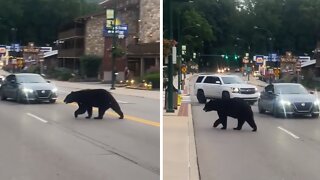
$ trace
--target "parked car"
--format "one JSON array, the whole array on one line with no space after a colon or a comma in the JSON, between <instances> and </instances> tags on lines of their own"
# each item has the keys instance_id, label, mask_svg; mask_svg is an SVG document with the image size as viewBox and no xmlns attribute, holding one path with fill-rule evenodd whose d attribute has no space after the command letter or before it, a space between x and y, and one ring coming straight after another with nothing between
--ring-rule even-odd
<instances>
[{"instance_id":1,"label":"parked car","mask_svg":"<svg viewBox=\"0 0 320 180\"><path fill-rule=\"evenodd\" d=\"M1 100L5 100L9 98L16 100L18 102L41 101L48 101L51 103L55 103L57 98L57 90L56 86L48 81L46 81L43 77L38 74L26 73L19 73L17 74L11 74L6 77L1 87L0 88L0 92Z\"/></svg>"},{"instance_id":2,"label":"parked car","mask_svg":"<svg viewBox=\"0 0 320 180\"><path fill-rule=\"evenodd\" d=\"M283 117L298 115L310 115L315 118L319 118L319 102L316 96L308 92L301 84L293 83L275 83L265 87L265 88L261 93L261 95L258 101L258 105L259 113L264 113L267 111L272 113L276 117L284 116Z\"/></svg>"},{"instance_id":3,"label":"parked car","mask_svg":"<svg viewBox=\"0 0 320 180\"><path fill-rule=\"evenodd\" d=\"M196 95L199 103L205 103L206 99L225 98L239 98L243 99L253 105L258 99L260 95L256 86L245 83L240 77L235 75L215 74L209 74L207 75L199 75L194 86Z\"/></svg>"},{"instance_id":4,"label":"parked car","mask_svg":"<svg viewBox=\"0 0 320 180\"><path fill-rule=\"evenodd\" d=\"M240 68L235 68L235 72L240 72Z\"/></svg>"}]
</instances>

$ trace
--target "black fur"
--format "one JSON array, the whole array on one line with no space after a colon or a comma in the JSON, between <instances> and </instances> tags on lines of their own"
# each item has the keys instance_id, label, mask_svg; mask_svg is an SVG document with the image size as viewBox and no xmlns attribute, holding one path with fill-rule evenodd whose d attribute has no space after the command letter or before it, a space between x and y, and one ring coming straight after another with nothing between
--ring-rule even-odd
<instances>
[{"instance_id":1,"label":"black fur","mask_svg":"<svg viewBox=\"0 0 320 180\"><path fill-rule=\"evenodd\" d=\"M92 108L94 107L98 107L98 117L93 118L96 119L102 119L105 113L105 111L111 108L120 116L119 119L123 119L124 117L123 113L118 103L111 94L107 91L103 89L86 89L88 90L83 90L72 92L66 96L64 100L65 104L75 102L77 103L79 107L74 113L75 119L80 114L85 114L83 113L88 112L88 116L85 118L91 118L92 114Z\"/></svg>"},{"instance_id":2,"label":"black fur","mask_svg":"<svg viewBox=\"0 0 320 180\"><path fill-rule=\"evenodd\" d=\"M243 100L238 98L233 98L235 99L219 99L211 100L207 103L206 103L204 108L202 109L206 112L211 111L217 111L219 118L214 122L213 127L217 127L221 123L223 127L220 129L226 129L227 127L227 116L233 117L238 119L238 126L233 129L237 130L241 130L244 123L245 122L246 122L253 128L253 132L257 130L257 127L254 120L253 113L253 112L250 105L248 104Z\"/></svg>"}]
</instances>

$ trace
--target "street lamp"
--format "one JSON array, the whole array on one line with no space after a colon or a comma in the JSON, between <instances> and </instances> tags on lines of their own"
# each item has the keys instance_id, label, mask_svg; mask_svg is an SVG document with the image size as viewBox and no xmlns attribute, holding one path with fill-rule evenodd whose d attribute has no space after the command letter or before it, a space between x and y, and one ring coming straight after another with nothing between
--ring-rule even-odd
<instances>
[{"instance_id":1,"label":"street lamp","mask_svg":"<svg viewBox=\"0 0 320 180\"><path fill-rule=\"evenodd\" d=\"M112 54L112 70L111 74L112 80L111 88L109 89L114 90L115 90L115 82L116 78L115 69L115 59L116 43L116 12L117 4L117 0L115 0L114 3L114 8L113 21L112 25L113 31L112 42L112 46L111 50Z\"/></svg>"},{"instance_id":2,"label":"street lamp","mask_svg":"<svg viewBox=\"0 0 320 180\"><path fill-rule=\"evenodd\" d=\"M168 102L166 108L166 112L174 112L173 105L173 61L172 56L168 58L168 85L167 90L168 88L168 96L167 98ZM171 0L166 0L166 8L168 9L169 13L168 25L169 33L169 39L172 40L173 40L173 26L172 13L173 15L172 9L172 5L173 1ZM191 3L194 1L192 0L187 1L190 3Z\"/></svg>"},{"instance_id":3,"label":"street lamp","mask_svg":"<svg viewBox=\"0 0 320 180\"><path fill-rule=\"evenodd\" d=\"M181 34L183 35L185 30L197 27L200 27L200 24L196 24L191 26L185 27L181 30L180 29L180 22L179 20L178 35L178 42L179 44L180 42L180 46L178 43L178 52L180 54L180 58L178 60L178 69L179 67L178 74L178 88L180 91L181 87L181 60L182 55L181 48L182 50L181 46L182 48L181 39ZM197 35L196 37L198 37Z\"/></svg>"}]
</instances>

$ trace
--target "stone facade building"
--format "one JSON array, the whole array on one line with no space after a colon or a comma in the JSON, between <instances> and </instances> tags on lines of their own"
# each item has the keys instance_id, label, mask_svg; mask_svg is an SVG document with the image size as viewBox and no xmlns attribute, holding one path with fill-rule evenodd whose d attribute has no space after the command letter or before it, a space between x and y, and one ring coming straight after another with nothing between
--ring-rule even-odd
<instances>
[{"instance_id":1,"label":"stone facade building","mask_svg":"<svg viewBox=\"0 0 320 180\"><path fill-rule=\"evenodd\" d=\"M117 0L116 9L117 18L120 19L121 23L128 25L128 35L123 39L117 39L118 43L126 50L126 56L116 61L115 69L119 74L119 79L123 79L123 72L126 66L130 71L132 77L142 77L150 69L156 67L160 67L160 1L150 0ZM106 36L105 41L105 50L103 70L103 78L106 82L111 80L112 63L111 65L112 58L110 49L112 45L112 38ZM100 3L100 5L106 9L113 9L115 0L107 0Z\"/></svg>"},{"instance_id":2,"label":"stone facade building","mask_svg":"<svg viewBox=\"0 0 320 180\"><path fill-rule=\"evenodd\" d=\"M103 13L94 14L77 18L72 22L68 24L63 27L59 34L59 38L57 42L59 42L58 49L59 50L58 55L58 63L60 67L65 67L73 70L78 71L80 67L80 57L84 55L94 55L98 56L103 57L104 53L104 38L102 32L102 28L104 20L105 14Z\"/></svg>"},{"instance_id":3,"label":"stone facade building","mask_svg":"<svg viewBox=\"0 0 320 180\"><path fill-rule=\"evenodd\" d=\"M153 69L160 66L160 1L156 0L107 0L100 3L101 6L105 9L113 9L116 1L116 15L121 24L124 24L128 26L128 32L125 37L116 37L116 43L126 54L122 57L116 59L114 68L118 73L117 79L120 80L124 79L124 71L127 66L130 71L131 77L142 77L149 69ZM75 21L63 27L59 35L59 52L58 56L59 60L59 66L69 68L77 71L80 66L80 57L83 55L97 55L103 57L103 61L99 78L103 81L107 82L111 82L112 62L112 56L111 52L113 39L105 36L104 31L106 20L106 11L94 14L77 18Z\"/></svg>"}]
</instances>

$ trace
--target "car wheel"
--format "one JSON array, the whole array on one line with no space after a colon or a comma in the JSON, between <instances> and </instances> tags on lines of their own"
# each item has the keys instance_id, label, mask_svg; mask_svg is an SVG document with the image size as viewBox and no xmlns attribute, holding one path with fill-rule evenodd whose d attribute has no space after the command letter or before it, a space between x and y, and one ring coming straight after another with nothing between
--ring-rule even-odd
<instances>
[{"instance_id":1,"label":"car wheel","mask_svg":"<svg viewBox=\"0 0 320 180\"><path fill-rule=\"evenodd\" d=\"M197 94L197 98L198 102L202 104L206 103L206 98L204 94L203 90L198 90Z\"/></svg>"},{"instance_id":2,"label":"car wheel","mask_svg":"<svg viewBox=\"0 0 320 180\"><path fill-rule=\"evenodd\" d=\"M311 117L312 115L312 118L318 118L319 116L319 114L316 114L312 113Z\"/></svg>"},{"instance_id":3,"label":"car wheel","mask_svg":"<svg viewBox=\"0 0 320 180\"><path fill-rule=\"evenodd\" d=\"M229 92L224 91L222 94L222 99L230 99L230 95Z\"/></svg>"},{"instance_id":4,"label":"car wheel","mask_svg":"<svg viewBox=\"0 0 320 180\"><path fill-rule=\"evenodd\" d=\"M266 110L262 108L259 102L258 103L258 110L260 114L266 113L265 112Z\"/></svg>"},{"instance_id":5,"label":"car wheel","mask_svg":"<svg viewBox=\"0 0 320 180\"><path fill-rule=\"evenodd\" d=\"M56 102L56 99L50 99L49 102L53 104L54 103Z\"/></svg>"},{"instance_id":6,"label":"car wheel","mask_svg":"<svg viewBox=\"0 0 320 180\"><path fill-rule=\"evenodd\" d=\"M4 93L1 93L1 100L6 100L8 98L2 94Z\"/></svg>"},{"instance_id":7,"label":"car wheel","mask_svg":"<svg viewBox=\"0 0 320 180\"><path fill-rule=\"evenodd\" d=\"M22 101L20 93L17 93L16 98L16 102L21 103L22 103Z\"/></svg>"},{"instance_id":8,"label":"car wheel","mask_svg":"<svg viewBox=\"0 0 320 180\"><path fill-rule=\"evenodd\" d=\"M280 116L280 113L278 112L277 107L276 109L274 105L272 112L273 116L277 118L281 117Z\"/></svg>"}]
</instances>

